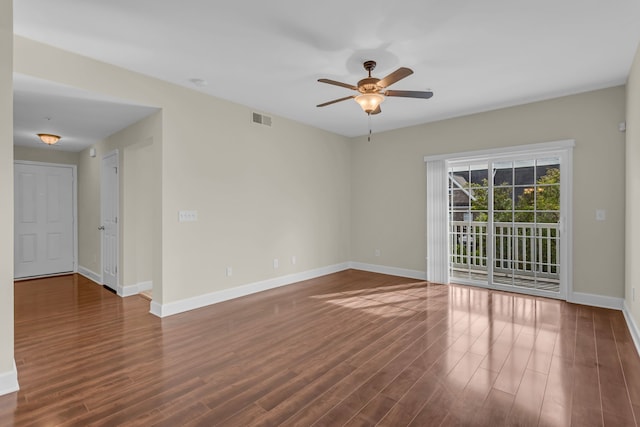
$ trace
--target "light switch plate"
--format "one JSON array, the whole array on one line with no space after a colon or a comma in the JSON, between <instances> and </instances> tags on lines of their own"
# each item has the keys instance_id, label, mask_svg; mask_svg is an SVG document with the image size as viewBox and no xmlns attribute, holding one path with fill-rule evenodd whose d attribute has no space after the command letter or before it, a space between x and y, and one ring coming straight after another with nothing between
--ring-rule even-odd
<instances>
[{"instance_id":1,"label":"light switch plate","mask_svg":"<svg viewBox=\"0 0 640 427\"><path fill-rule=\"evenodd\" d=\"M179 211L179 222L192 222L197 221L198 217L197 211L191 210L189 211L185 210L183 211Z\"/></svg>"},{"instance_id":2,"label":"light switch plate","mask_svg":"<svg viewBox=\"0 0 640 427\"><path fill-rule=\"evenodd\" d=\"M605 221L606 219L606 210L602 209L597 209L596 212L596 220L599 221Z\"/></svg>"}]
</instances>

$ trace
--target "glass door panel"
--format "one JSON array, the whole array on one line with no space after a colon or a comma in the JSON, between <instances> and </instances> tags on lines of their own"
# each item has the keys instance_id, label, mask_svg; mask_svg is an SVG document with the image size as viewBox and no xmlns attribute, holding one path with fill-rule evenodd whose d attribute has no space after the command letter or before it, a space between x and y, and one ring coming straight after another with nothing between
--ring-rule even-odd
<instances>
[{"instance_id":1,"label":"glass door panel","mask_svg":"<svg viewBox=\"0 0 640 427\"><path fill-rule=\"evenodd\" d=\"M458 164L449 168L449 270L451 281L467 282L487 285L498 288L524 291L533 290L549 293L560 293L560 157L540 157L530 156L525 158Z\"/></svg>"},{"instance_id":2,"label":"glass door panel","mask_svg":"<svg viewBox=\"0 0 640 427\"><path fill-rule=\"evenodd\" d=\"M453 167L449 169L449 219L450 277L455 279L487 281L487 275L488 198L489 194L487 162Z\"/></svg>"},{"instance_id":3,"label":"glass door panel","mask_svg":"<svg viewBox=\"0 0 640 427\"><path fill-rule=\"evenodd\" d=\"M494 162L492 168L494 177L492 190L493 194L494 221L493 228L495 235L493 273L494 283L525 289L537 289L559 293L559 267L558 256L560 208L560 158L548 158L540 159L530 158L511 162Z\"/></svg>"}]
</instances>

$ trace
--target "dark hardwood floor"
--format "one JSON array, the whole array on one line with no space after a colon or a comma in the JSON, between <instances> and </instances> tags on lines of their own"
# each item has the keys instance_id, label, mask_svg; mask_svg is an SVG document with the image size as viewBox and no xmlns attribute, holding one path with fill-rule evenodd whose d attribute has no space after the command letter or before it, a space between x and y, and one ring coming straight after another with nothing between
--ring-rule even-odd
<instances>
[{"instance_id":1,"label":"dark hardwood floor","mask_svg":"<svg viewBox=\"0 0 640 427\"><path fill-rule=\"evenodd\" d=\"M634 426L640 418L640 362L621 312L570 304L564 302L460 286L433 285L414 280L350 270L162 319L148 313L149 302L138 295L123 299L77 275L15 283L15 350L21 391L0 397L0 426L41 426L131 425L150 426L340 426L452 426L570 426Z\"/></svg>"}]
</instances>

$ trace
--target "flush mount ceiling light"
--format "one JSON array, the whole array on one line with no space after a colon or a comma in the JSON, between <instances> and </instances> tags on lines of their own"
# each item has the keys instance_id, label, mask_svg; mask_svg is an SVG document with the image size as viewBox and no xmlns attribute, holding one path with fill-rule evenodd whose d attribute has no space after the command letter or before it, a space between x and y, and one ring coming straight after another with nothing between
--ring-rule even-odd
<instances>
[{"instance_id":1,"label":"flush mount ceiling light","mask_svg":"<svg viewBox=\"0 0 640 427\"><path fill-rule=\"evenodd\" d=\"M51 145L56 144L61 138L60 136L51 134L42 133L38 134L37 135L44 144Z\"/></svg>"},{"instance_id":2,"label":"flush mount ceiling light","mask_svg":"<svg viewBox=\"0 0 640 427\"><path fill-rule=\"evenodd\" d=\"M412 74L412 70L403 66L382 79L379 79L371 76L371 72L376 66L376 61L365 61L363 65L368 72L368 76L358 82L357 86L328 79L320 79L317 81L354 90L361 93L357 95L348 96L317 105L317 107L322 107L353 98L361 107L368 115L381 113L380 105L386 97L398 97L430 99L433 95L433 91L385 90L387 87Z\"/></svg>"}]
</instances>

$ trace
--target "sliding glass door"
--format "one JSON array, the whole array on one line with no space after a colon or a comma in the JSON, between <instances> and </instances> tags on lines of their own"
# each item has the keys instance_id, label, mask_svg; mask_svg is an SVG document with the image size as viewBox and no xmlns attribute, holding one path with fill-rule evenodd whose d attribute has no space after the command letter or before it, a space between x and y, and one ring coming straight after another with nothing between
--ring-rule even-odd
<instances>
[{"instance_id":1,"label":"sliding glass door","mask_svg":"<svg viewBox=\"0 0 640 427\"><path fill-rule=\"evenodd\" d=\"M560 176L564 158L561 153L544 153L451 160L447 162L448 194L448 224L449 278L451 282L471 284L548 296L564 297L566 288L562 282L562 249L563 187Z\"/></svg>"}]
</instances>

